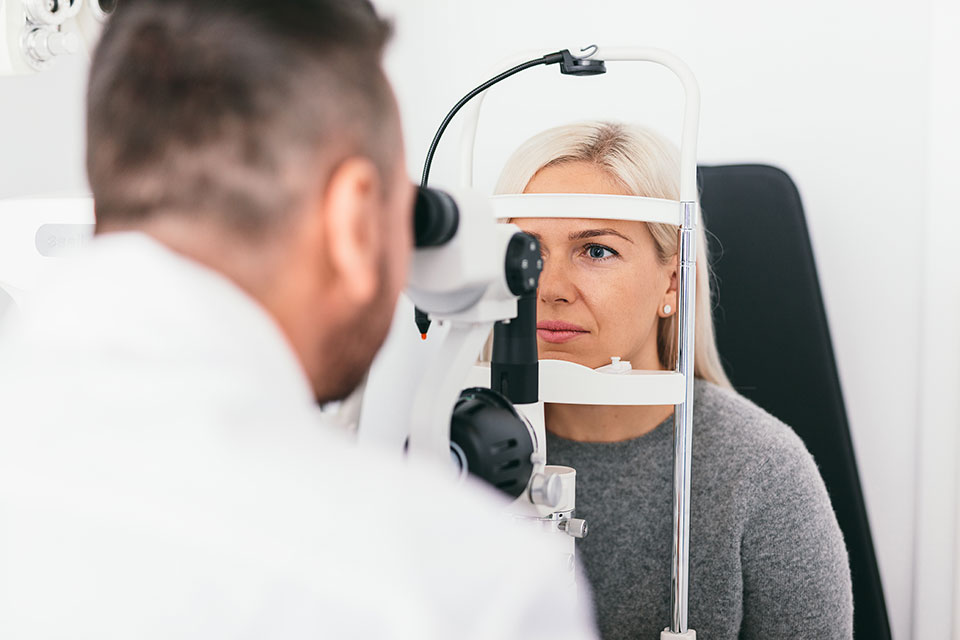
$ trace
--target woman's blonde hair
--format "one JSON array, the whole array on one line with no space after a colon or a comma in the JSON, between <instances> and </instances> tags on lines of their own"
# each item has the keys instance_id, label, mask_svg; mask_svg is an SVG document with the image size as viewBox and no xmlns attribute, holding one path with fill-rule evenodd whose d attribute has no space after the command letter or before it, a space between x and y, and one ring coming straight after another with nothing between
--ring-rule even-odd
<instances>
[{"instance_id":1,"label":"woman's blonde hair","mask_svg":"<svg viewBox=\"0 0 960 640\"><path fill-rule=\"evenodd\" d=\"M674 145L651 130L637 126L604 122L583 122L553 128L537 134L518 148L504 166L495 189L496 194L522 193L535 175L546 167L572 162L588 162L600 168L632 195L679 200L679 153ZM695 376L722 386L732 387L723 369L716 345L713 323L706 236L704 227L701 223L698 229L697 251L695 341ZM659 320L657 339L660 364L667 369L674 369L677 353L677 313ZM678 252L679 234L676 226L660 223L648 223L662 265L675 260Z\"/></svg>"}]
</instances>

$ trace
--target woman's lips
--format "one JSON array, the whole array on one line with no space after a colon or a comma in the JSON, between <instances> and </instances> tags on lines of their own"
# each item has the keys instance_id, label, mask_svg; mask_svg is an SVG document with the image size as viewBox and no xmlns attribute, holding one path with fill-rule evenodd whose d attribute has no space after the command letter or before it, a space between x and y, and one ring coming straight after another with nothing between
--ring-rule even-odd
<instances>
[{"instance_id":1,"label":"woman's lips","mask_svg":"<svg viewBox=\"0 0 960 640\"><path fill-rule=\"evenodd\" d=\"M537 333L538 337L546 342L555 344L564 343L586 334L590 332L579 326L569 323L557 321L543 321L537 323Z\"/></svg>"}]
</instances>

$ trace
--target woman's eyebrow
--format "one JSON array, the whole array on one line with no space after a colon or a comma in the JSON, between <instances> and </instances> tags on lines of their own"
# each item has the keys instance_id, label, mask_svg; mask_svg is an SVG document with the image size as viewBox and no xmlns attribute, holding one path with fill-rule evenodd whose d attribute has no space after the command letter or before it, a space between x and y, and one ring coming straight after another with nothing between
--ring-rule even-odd
<instances>
[{"instance_id":1,"label":"woman's eyebrow","mask_svg":"<svg viewBox=\"0 0 960 640\"><path fill-rule=\"evenodd\" d=\"M587 229L572 233L568 236L570 241L582 240L607 235L611 235L619 237L633 244L634 244L633 240L613 229L609 228L603 228L599 229Z\"/></svg>"}]
</instances>

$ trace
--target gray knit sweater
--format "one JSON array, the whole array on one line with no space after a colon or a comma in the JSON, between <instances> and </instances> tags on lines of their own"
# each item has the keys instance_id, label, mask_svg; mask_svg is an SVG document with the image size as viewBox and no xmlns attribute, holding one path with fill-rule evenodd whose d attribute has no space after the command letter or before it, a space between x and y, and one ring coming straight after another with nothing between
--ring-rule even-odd
<instances>
[{"instance_id":1,"label":"gray knit sweater","mask_svg":"<svg viewBox=\"0 0 960 640\"><path fill-rule=\"evenodd\" d=\"M689 622L700 640L848 639L852 637L852 593L847 551L826 491L812 457L790 428L736 393L698 380L695 389L692 477ZM600 631L604 639L656 640L670 621L670 575L673 468L672 417L641 438L612 443L582 443L547 434L548 461L577 469L577 515L588 520L589 535L578 543L578 553L593 588Z\"/></svg>"}]
</instances>

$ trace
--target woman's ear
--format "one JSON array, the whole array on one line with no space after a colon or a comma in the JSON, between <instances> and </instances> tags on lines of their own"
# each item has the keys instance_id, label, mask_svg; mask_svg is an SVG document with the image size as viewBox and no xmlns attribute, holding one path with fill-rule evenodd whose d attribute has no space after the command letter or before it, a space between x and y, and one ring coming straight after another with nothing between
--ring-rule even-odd
<instances>
[{"instance_id":1,"label":"woman's ear","mask_svg":"<svg viewBox=\"0 0 960 640\"><path fill-rule=\"evenodd\" d=\"M335 284L351 302L361 305L368 304L380 289L381 284L383 256L382 183L377 167L367 158L355 157L343 161L331 174L323 198L323 215L325 230L324 247Z\"/></svg>"},{"instance_id":2,"label":"woman's ear","mask_svg":"<svg viewBox=\"0 0 960 640\"><path fill-rule=\"evenodd\" d=\"M662 297L658 311L658 315L662 318L666 318L676 313L678 306L677 294L678 292L678 271L676 259L664 267L666 278L667 287Z\"/></svg>"}]
</instances>

